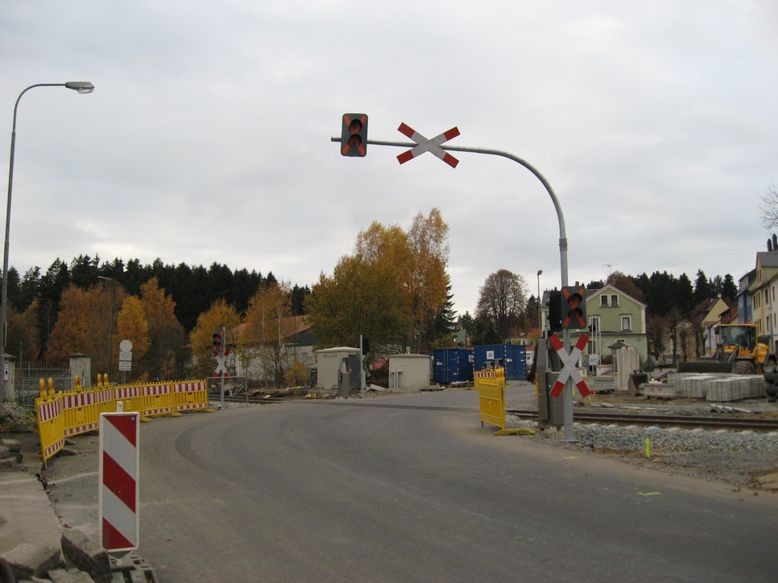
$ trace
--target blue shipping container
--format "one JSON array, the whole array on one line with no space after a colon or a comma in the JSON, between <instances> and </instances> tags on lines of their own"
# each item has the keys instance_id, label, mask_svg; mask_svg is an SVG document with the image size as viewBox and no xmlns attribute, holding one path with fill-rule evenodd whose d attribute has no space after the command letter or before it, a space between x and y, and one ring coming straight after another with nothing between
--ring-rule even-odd
<instances>
[{"instance_id":1,"label":"blue shipping container","mask_svg":"<svg viewBox=\"0 0 778 583\"><path fill-rule=\"evenodd\" d=\"M448 349L438 349L434 350L433 359L433 376L434 382L440 385L446 385L457 381L473 381L473 353L472 349L460 348L450 348Z\"/></svg>"},{"instance_id":2,"label":"blue shipping container","mask_svg":"<svg viewBox=\"0 0 778 583\"><path fill-rule=\"evenodd\" d=\"M482 370L487 367L487 363L505 367L506 379L511 380L526 380L527 376L526 357L526 350L525 346L500 344L501 345L482 345L474 347L475 370Z\"/></svg>"}]
</instances>

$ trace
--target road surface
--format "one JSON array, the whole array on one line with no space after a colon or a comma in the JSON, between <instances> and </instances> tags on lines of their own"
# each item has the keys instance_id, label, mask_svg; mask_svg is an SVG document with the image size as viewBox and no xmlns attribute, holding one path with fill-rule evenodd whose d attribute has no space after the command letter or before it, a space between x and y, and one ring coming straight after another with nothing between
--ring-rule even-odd
<instances>
[{"instance_id":1,"label":"road surface","mask_svg":"<svg viewBox=\"0 0 778 583\"><path fill-rule=\"evenodd\" d=\"M775 581L778 577L778 496L733 491L731 486L674 476L625 464L573 447L552 447L533 438L497 437L479 425L477 414L447 409L452 406L477 408L476 392L446 392L360 401L297 402L157 420L141 427L141 555L152 564L163 583L206 581L651 581Z\"/></svg>"}]
</instances>

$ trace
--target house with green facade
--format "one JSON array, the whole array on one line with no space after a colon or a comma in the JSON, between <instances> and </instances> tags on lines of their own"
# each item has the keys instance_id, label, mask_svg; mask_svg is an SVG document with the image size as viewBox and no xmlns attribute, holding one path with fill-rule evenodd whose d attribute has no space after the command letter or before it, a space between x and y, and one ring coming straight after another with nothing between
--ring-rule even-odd
<instances>
[{"instance_id":1,"label":"house with green facade","mask_svg":"<svg viewBox=\"0 0 778 583\"><path fill-rule=\"evenodd\" d=\"M586 289L586 305L589 328L589 342L585 353L600 356L600 363L605 356L613 353L614 347L621 345L630 345L638 350L641 364L646 360L648 353L648 339L646 327L646 305L610 284L606 284L602 289Z\"/></svg>"},{"instance_id":2,"label":"house with green facade","mask_svg":"<svg viewBox=\"0 0 778 583\"><path fill-rule=\"evenodd\" d=\"M607 283L602 289L586 289L586 307L589 330L585 332L589 337L588 347L583 351L587 355L598 355L599 359L590 359L589 363L603 362L604 357L611 355L616 348L625 345L632 346L638 350L641 363L645 362L648 354L648 338L646 326L646 305L612 285ZM543 299L542 320L542 330L548 330L548 312L549 292L545 291ZM571 331L571 343L577 343L579 334ZM587 360L583 359L586 366Z\"/></svg>"}]
</instances>

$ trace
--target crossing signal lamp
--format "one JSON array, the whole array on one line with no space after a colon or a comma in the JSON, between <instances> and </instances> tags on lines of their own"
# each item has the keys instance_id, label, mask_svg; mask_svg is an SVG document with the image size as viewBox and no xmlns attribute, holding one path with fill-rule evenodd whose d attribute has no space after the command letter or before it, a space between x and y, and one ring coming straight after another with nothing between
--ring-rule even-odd
<instances>
[{"instance_id":1,"label":"crossing signal lamp","mask_svg":"<svg viewBox=\"0 0 778 583\"><path fill-rule=\"evenodd\" d=\"M562 330L562 292L555 289L549 292L549 300L548 305L549 311L548 320L549 332L558 332Z\"/></svg>"},{"instance_id":2,"label":"crossing signal lamp","mask_svg":"<svg viewBox=\"0 0 778 583\"><path fill-rule=\"evenodd\" d=\"M563 306L562 329L573 329L575 330L587 328L587 318L585 296L585 287L580 286L569 286L562 289Z\"/></svg>"},{"instance_id":3,"label":"crossing signal lamp","mask_svg":"<svg viewBox=\"0 0 778 583\"><path fill-rule=\"evenodd\" d=\"M212 352L213 356L219 356L222 351L222 335L218 332L213 332Z\"/></svg>"},{"instance_id":4,"label":"crossing signal lamp","mask_svg":"<svg viewBox=\"0 0 778 583\"><path fill-rule=\"evenodd\" d=\"M348 113L343 115L342 120L341 145L341 154L344 156L357 157L362 157L366 156L368 115L360 113Z\"/></svg>"}]
</instances>

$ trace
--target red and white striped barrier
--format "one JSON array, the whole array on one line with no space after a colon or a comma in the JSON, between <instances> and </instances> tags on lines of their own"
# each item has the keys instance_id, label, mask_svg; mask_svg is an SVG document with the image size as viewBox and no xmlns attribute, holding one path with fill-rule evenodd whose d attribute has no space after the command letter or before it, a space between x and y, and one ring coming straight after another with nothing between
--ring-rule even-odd
<instances>
[{"instance_id":1,"label":"red and white striped barrier","mask_svg":"<svg viewBox=\"0 0 778 583\"><path fill-rule=\"evenodd\" d=\"M120 556L137 548L139 540L139 490L138 486L139 462L139 430L140 414L134 413L103 413L100 418L99 517L101 544L108 554Z\"/></svg>"},{"instance_id":2,"label":"red and white striped barrier","mask_svg":"<svg viewBox=\"0 0 778 583\"><path fill-rule=\"evenodd\" d=\"M46 422L55 419L62 413L63 407L63 402L61 398L57 398L57 399L41 403L38 409L39 420L42 422Z\"/></svg>"}]
</instances>

